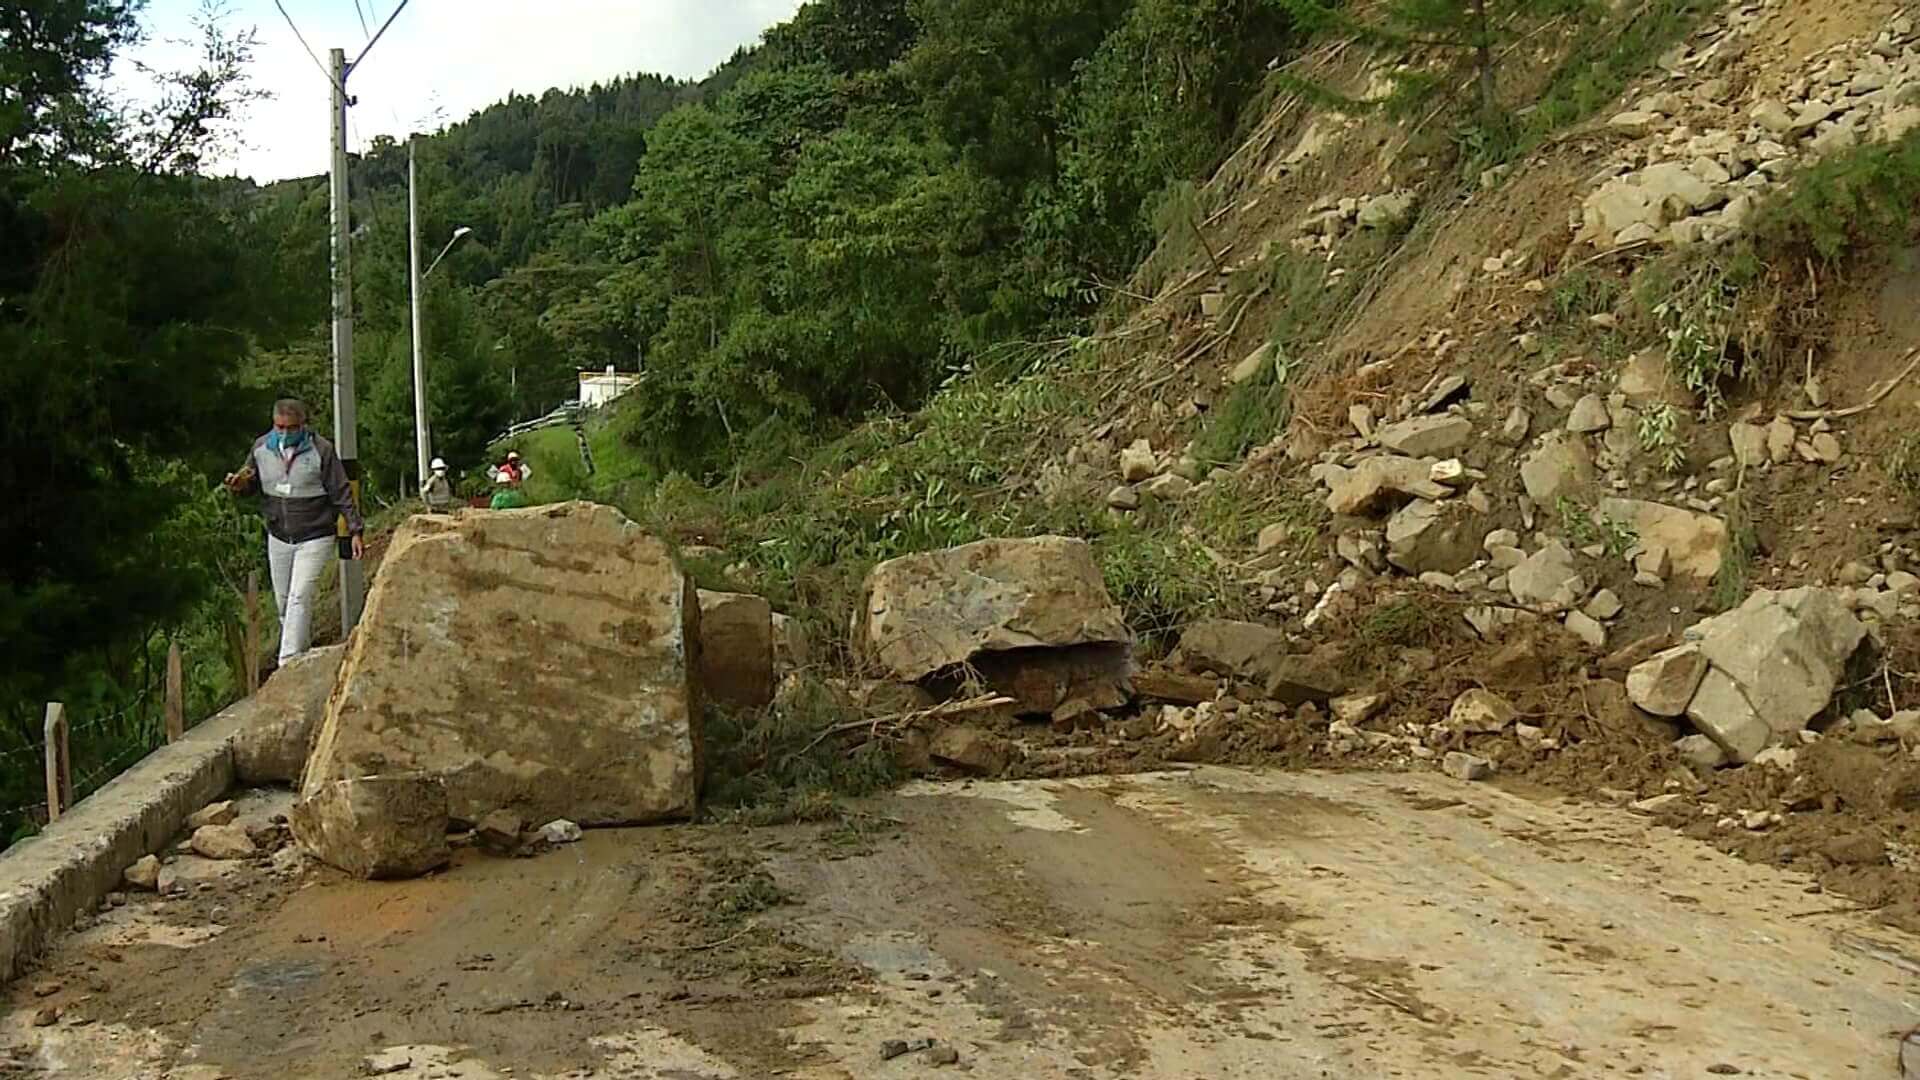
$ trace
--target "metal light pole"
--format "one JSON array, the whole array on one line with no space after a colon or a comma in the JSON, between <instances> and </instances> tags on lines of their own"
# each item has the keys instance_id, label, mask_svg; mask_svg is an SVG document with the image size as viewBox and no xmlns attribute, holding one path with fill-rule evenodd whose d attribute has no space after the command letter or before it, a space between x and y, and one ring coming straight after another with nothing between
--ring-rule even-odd
<instances>
[{"instance_id":1,"label":"metal light pole","mask_svg":"<svg viewBox=\"0 0 1920 1080\"><path fill-rule=\"evenodd\" d=\"M336 451L349 478L355 502L359 502L360 477L357 456L357 416L352 349L353 325L351 286L347 140L347 111L350 101L345 90L349 69L343 49L335 48L329 54L332 83L330 183L331 227L333 395L334 437ZM345 557L340 560L340 592L343 633L356 626L364 605L365 573L361 561Z\"/></svg>"},{"instance_id":2,"label":"metal light pole","mask_svg":"<svg viewBox=\"0 0 1920 1080\"><path fill-rule=\"evenodd\" d=\"M421 303L423 281L459 239L472 231L466 227L459 227L423 274L419 267L419 242L416 164L418 136L409 138L408 186L409 208L409 263L412 336L412 354L416 435L417 478L422 491L428 474L429 458L429 428L426 395Z\"/></svg>"}]
</instances>

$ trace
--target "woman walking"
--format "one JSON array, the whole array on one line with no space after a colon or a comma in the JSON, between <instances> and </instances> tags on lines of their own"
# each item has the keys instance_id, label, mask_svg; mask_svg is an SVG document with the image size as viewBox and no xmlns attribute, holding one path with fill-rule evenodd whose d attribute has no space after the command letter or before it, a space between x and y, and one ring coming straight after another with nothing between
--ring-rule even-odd
<instances>
[{"instance_id":1,"label":"woman walking","mask_svg":"<svg viewBox=\"0 0 1920 1080\"><path fill-rule=\"evenodd\" d=\"M282 399L274 404L272 430L256 439L246 465L225 479L225 485L234 495L260 495L266 524L269 564L282 633L278 655L280 664L308 650L311 638L312 598L321 574L334 558L337 516L347 520L353 559L363 556L363 524L354 502L346 472L331 443L307 429L307 407L298 399Z\"/></svg>"}]
</instances>

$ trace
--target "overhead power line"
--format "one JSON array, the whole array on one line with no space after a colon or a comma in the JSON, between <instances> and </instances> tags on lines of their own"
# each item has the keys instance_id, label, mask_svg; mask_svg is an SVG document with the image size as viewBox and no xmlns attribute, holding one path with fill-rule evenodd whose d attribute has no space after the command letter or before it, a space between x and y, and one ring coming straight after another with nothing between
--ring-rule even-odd
<instances>
[{"instance_id":1,"label":"overhead power line","mask_svg":"<svg viewBox=\"0 0 1920 1080\"><path fill-rule=\"evenodd\" d=\"M370 51L384 35L387 30L404 10L410 0L400 0L394 11L381 25L379 30L372 38L361 52L359 56L355 58L349 68L356 67L362 62Z\"/></svg>"},{"instance_id":2,"label":"overhead power line","mask_svg":"<svg viewBox=\"0 0 1920 1080\"><path fill-rule=\"evenodd\" d=\"M325 64L321 62L306 40L284 5L281 0L274 0L275 5L287 23L294 35L329 85L333 85L335 81Z\"/></svg>"},{"instance_id":3,"label":"overhead power line","mask_svg":"<svg viewBox=\"0 0 1920 1080\"><path fill-rule=\"evenodd\" d=\"M355 11L362 29L363 37L371 38L371 32L368 25L366 13L361 4L361 0L353 0Z\"/></svg>"}]
</instances>

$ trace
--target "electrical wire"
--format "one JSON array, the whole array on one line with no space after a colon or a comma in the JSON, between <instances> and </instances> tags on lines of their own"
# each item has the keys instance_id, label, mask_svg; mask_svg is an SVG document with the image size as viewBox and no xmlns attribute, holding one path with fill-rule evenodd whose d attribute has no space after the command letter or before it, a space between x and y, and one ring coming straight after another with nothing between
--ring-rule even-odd
<instances>
[{"instance_id":1,"label":"electrical wire","mask_svg":"<svg viewBox=\"0 0 1920 1080\"><path fill-rule=\"evenodd\" d=\"M410 0L400 0L394 11L381 26L358 56L353 61L349 68L357 67L368 54L373 46L382 38L389 28L407 6Z\"/></svg>"},{"instance_id":2,"label":"electrical wire","mask_svg":"<svg viewBox=\"0 0 1920 1080\"><path fill-rule=\"evenodd\" d=\"M274 0L275 5L298 41L329 85L339 89L344 96L344 88L337 83L332 74L307 42L281 0Z\"/></svg>"},{"instance_id":3,"label":"electrical wire","mask_svg":"<svg viewBox=\"0 0 1920 1080\"><path fill-rule=\"evenodd\" d=\"M354 8L362 29L363 36L371 40L371 33L368 25L367 18L361 4L361 0L353 0Z\"/></svg>"}]
</instances>

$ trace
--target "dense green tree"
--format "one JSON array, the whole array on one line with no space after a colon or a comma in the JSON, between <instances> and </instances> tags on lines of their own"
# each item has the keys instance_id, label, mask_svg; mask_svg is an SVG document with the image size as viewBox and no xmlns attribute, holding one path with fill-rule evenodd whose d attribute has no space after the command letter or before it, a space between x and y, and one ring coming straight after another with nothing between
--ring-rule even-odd
<instances>
[{"instance_id":1,"label":"dense green tree","mask_svg":"<svg viewBox=\"0 0 1920 1080\"><path fill-rule=\"evenodd\" d=\"M242 365L256 341L283 335L314 308L295 299L285 261L297 206L263 199L247 185L191 176L236 94L244 94L245 41L208 26L207 67L169 84L199 87L173 100L178 112L114 113L91 90L115 48L132 39L134 4L29 0L0 14L0 67L19 89L3 96L0 170L0 488L9 495L0 516L0 634L9 644L0 662L0 696L12 717L107 650L184 614L208 585L196 549L173 546L164 525L197 496L194 478L232 462L260 420L263 395L245 385Z\"/></svg>"}]
</instances>

